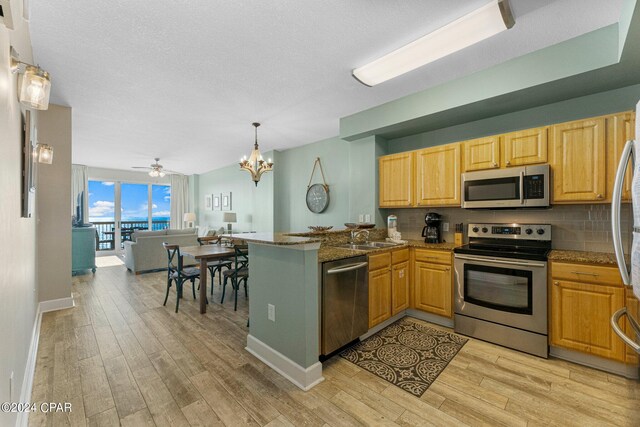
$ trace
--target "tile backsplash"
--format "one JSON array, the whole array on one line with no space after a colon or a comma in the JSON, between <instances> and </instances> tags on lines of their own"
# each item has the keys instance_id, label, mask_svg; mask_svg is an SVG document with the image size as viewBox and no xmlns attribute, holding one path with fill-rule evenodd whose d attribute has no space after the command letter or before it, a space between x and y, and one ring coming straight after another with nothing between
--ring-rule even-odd
<instances>
[{"instance_id":1,"label":"tile backsplash","mask_svg":"<svg viewBox=\"0 0 640 427\"><path fill-rule=\"evenodd\" d=\"M421 234L424 223L424 217L427 212L436 212L443 216L443 222L449 222L449 232L443 232L443 239L448 242L453 242L455 224L464 223L465 244L467 240L467 224L472 223L536 223L552 225L552 247L556 249L606 252L613 252L611 226L611 206L607 204L591 205L556 205L547 209L491 210L473 210L458 208L406 209L385 209L384 215L395 214L398 218L398 228L404 239L422 239ZM629 248L632 225L631 205L625 204L622 208L622 216L621 220L623 243L626 252Z\"/></svg>"}]
</instances>

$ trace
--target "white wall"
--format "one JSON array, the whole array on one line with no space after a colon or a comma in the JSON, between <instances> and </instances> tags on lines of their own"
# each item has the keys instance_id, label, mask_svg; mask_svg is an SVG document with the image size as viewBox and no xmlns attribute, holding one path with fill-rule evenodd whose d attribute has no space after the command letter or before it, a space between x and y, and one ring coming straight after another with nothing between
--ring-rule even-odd
<instances>
[{"instance_id":1,"label":"white wall","mask_svg":"<svg viewBox=\"0 0 640 427\"><path fill-rule=\"evenodd\" d=\"M37 245L38 249L37 258L39 289L39 300L46 301L71 297L71 181L72 119L71 108L50 104L48 110L38 112L38 142L51 145L54 149L53 165L38 165L37 202Z\"/></svg>"},{"instance_id":2,"label":"white wall","mask_svg":"<svg viewBox=\"0 0 640 427\"><path fill-rule=\"evenodd\" d=\"M14 46L24 61L31 61L31 48L27 24L20 19L22 2L12 1L15 29L10 31L0 24L0 234L0 257L3 267L0 281L0 402L10 401L9 376L13 371L14 377L12 400L17 401L21 390L38 301L37 296L35 234L36 227L34 218L27 219L21 218L21 154L22 148L21 109L17 99L17 76L9 71L9 53L10 45ZM0 425L14 425L17 414L0 412Z\"/></svg>"}]
</instances>

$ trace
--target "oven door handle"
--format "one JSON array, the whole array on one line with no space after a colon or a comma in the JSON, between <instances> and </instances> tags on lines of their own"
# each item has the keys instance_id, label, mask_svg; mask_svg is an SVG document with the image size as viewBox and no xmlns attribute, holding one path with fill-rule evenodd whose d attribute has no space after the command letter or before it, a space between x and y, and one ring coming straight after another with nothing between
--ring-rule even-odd
<instances>
[{"instance_id":1,"label":"oven door handle","mask_svg":"<svg viewBox=\"0 0 640 427\"><path fill-rule=\"evenodd\" d=\"M460 259L472 261L485 262L513 265L523 266L538 267L545 267L545 263L540 263L520 261L509 261L501 259L476 257L464 255L460 255L456 254L454 259Z\"/></svg>"}]
</instances>

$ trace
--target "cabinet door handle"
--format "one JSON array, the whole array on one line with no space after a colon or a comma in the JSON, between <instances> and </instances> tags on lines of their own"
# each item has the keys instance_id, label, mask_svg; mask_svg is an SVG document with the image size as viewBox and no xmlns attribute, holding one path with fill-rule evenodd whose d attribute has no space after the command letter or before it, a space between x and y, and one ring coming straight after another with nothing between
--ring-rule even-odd
<instances>
[{"instance_id":1,"label":"cabinet door handle","mask_svg":"<svg viewBox=\"0 0 640 427\"><path fill-rule=\"evenodd\" d=\"M570 273L578 275L586 275L590 276L597 277L600 275L596 273L587 272L573 271Z\"/></svg>"},{"instance_id":2,"label":"cabinet door handle","mask_svg":"<svg viewBox=\"0 0 640 427\"><path fill-rule=\"evenodd\" d=\"M556 287L557 285L558 287L559 283L558 281L554 281L553 283Z\"/></svg>"},{"instance_id":3,"label":"cabinet door handle","mask_svg":"<svg viewBox=\"0 0 640 427\"><path fill-rule=\"evenodd\" d=\"M447 272L450 271L450 267L449 269L448 267L443 270Z\"/></svg>"},{"instance_id":4,"label":"cabinet door handle","mask_svg":"<svg viewBox=\"0 0 640 427\"><path fill-rule=\"evenodd\" d=\"M508 159L506 162L506 165L511 165L511 163Z\"/></svg>"},{"instance_id":5,"label":"cabinet door handle","mask_svg":"<svg viewBox=\"0 0 640 427\"><path fill-rule=\"evenodd\" d=\"M495 162L493 162L492 165L493 167L497 167L499 165Z\"/></svg>"},{"instance_id":6,"label":"cabinet door handle","mask_svg":"<svg viewBox=\"0 0 640 427\"><path fill-rule=\"evenodd\" d=\"M603 199L603 195L601 194L597 194L596 198L599 199Z\"/></svg>"}]
</instances>

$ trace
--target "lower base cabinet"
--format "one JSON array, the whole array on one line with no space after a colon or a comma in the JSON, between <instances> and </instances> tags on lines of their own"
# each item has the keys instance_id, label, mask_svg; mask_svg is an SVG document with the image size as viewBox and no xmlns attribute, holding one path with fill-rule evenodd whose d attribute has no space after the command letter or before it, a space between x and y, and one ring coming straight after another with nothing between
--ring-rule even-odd
<instances>
[{"instance_id":1,"label":"lower base cabinet","mask_svg":"<svg viewBox=\"0 0 640 427\"><path fill-rule=\"evenodd\" d=\"M380 269L369 272L369 329L376 325L391 317L391 272L389 267Z\"/></svg>"},{"instance_id":2,"label":"lower base cabinet","mask_svg":"<svg viewBox=\"0 0 640 427\"><path fill-rule=\"evenodd\" d=\"M413 257L408 247L387 252L379 253L369 255L369 328L376 326L393 316L407 309L412 308L449 318L453 317L452 302L452 264L450 251L443 251L420 249L413 250Z\"/></svg>"},{"instance_id":3,"label":"lower base cabinet","mask_svg":"<svg viewBox=\"0 0 640 427\"><path fill-rule=\"evenodd\" d=\"M625 304L625 289L616 268L553 262L551 266L551 277L549 288L551 316L550 331L550 345L570 349L621 362L626 362L626 345L614 332L610 325L611 315Z\"/></svg>"},{"instance_id":4,"label":"lower base cabinet","mask_svg":"<svg viewBox=\"0 0 640 427\"><path fill-rule=\"evenodd\" d=\"M453 305L452 256L451 252L445 251L438 251L416 248L414 252L413 291L411 308L423 311L449 318L453 316Z\"/></svg>"},{"instance_id":5,"label":"lower base cabinet","mask_svg":"<svg viewBox=\"0 0 640 427\"><path fill-rule=\"evenodd\" d=\"M402 249L392 252L391 283L391 315L393 316L409 308L410 298L410 290L409 286L410 282L409 253L409 248Z\"/></svg>"},{"instance_id":6,"label":"lower base cabinet","mask_svg":"<svg viewBox=\"0 0 640 427\"><path fill-rule=\"evenodd\" d=\"M403 248L392 251L369 255L369 328L373 327L408 308L409 304L409 248Z\"/></svg>"}]
</instances>

